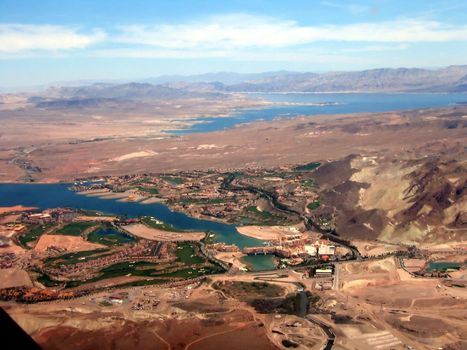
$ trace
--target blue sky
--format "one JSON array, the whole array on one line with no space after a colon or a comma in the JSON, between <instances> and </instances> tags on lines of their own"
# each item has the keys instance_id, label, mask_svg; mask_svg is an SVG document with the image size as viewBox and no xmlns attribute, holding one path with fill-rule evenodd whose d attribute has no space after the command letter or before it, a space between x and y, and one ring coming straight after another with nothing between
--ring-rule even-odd
<instances>
[{"instance_id":1,"label":"blue sky","mask_svg":"<svg viewBox=\"0 0 467 350\"><path fill-rule=\"evenodd\" d=\"M59 81L97 79L133 79L151 77L164 74L192 74L219 71L254 72L277 70L307 71L356 70L383 67L436 67L467 63L467 1L393 0L344 1L334 0L189 0L111 0L56 0L0 0L0 86L29 86Z\"/></svg>"}]
</instances>

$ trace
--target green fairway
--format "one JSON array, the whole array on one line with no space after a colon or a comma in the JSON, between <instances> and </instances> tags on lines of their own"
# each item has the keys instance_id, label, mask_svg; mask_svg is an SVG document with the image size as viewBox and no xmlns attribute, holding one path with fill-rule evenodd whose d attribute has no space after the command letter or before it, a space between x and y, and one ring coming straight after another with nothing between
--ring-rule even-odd
<instances>
[{"instance_id":1,"label":"green fairway","mask_svg":"<svg viewBox=\"0 0 467 350\"><path fill-rule=\"evenodd\" d=\"M84 251L80 252L70 253L54 257L47 258L45 261L46 265L58 263L66 265L74 264L83 261L93 260L101 257L110 255L111 254L101 254L109 251L109 249L96 249L98 250Z\"/></svg>"},{"instance_id":2,"label":"green fairway","mask_svg":"<svg viewBox=\"0 0 467 350\"><path fill-rule=\"evenodd\" d=\"M308 209L313 210L317 209L320 205L320 201L319 200L315 200L317 201L314 201L308 204L307 207Z\"/></svg>"},{"instance_id":3,"label":"green fairway","mask_svg":"<svg viewBox=\"0 0 467 350\"><path fill-rule=\"evenodd\" d=\"M179 185L184 183L184 180L182 178L178 177L167 176L163 176L162 179L172 184L173 185Z\"/></svg>"},{"instance_id":4,"label":"green fairway","mask_svg":"<svg viewBox=\"0 0 467 350\"><path fill-rule=\"evenodd\" d=\"M154 195L160 194L159 193L159 191L155 188L150 188L139 186L138 185L137 189L144 192Z\"/></svg>"},{"instance_id":5,"label":"green fairway","mask_svg":"<svg viewBox=\"0 0 467 350\"><path fill-rule=\"evenodd\" d=\"M31 242L36 240L49 229L52 227L52 224L48 224L44 225L41 225L32 227L26 232L18 236L18 240L21 246L28 248L27 243Z\"/></svg>"},{"instance_id":6,"label":"green fairway","mask_svg":"<svg viewBox=\"0 0 467 350\"><path fill-rule=\"evenodd\" d=\"M142 217L141 221L148 226L154 228L166 231L173 232L179 232L172 225L162 222L152 217L147 216L143 217Z\"/></svg>"},{"instance_id":7,"label":"green fairway","mask_svg":"<svg viewBox=\"0 0 467 350\"><path fill-rule=\"evenodd\" d=\"M101 224L100 223L92 221L90 222L76 222L65 225L64 227L56 231L55 233L65 235L78 236L88 229L94 226L98 226Z\"/></svg>"},{"instance_id":8,"label":"green fairway","mask_svg":"<svg viewBox=\"0 0 467 350\"><path fill-rule=\"evenodd\" d=\"M187 265L196 264L200 264L205 262L205 259L197 254L193 245L194 244L188 243L179 243L177 246L176 254L179 261Z\"/></svg>"}]
</instances>

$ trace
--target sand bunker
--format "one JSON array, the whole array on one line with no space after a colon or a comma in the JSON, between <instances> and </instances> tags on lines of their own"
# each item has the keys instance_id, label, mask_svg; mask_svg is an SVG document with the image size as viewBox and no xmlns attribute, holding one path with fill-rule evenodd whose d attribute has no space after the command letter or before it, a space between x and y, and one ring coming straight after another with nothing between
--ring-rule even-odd
<instances>
[{"instance_id":1,"label":"sand bunker","mask_svg":"<svg viewBox=\"0 0 467 350\"><path fill-rule=\"evenodd\" d=\"M77 236L53 235L42 235L39 240L34 249L36 251L42 252L47 250L48 247L55 247L64 249L68 251L73 252L92 250L106 247L99 244L93 243L86 241L81 237Z\"/></svg>"},{"instance_id":2,"label":"sand bunker","mask_svg":"<svg viewBox=\"0 0 467 350\"><path fill-rule=\"evenodd\" d=\"M149 227L143 224L133 224L131 225L125 226L125 230L136 236L147 239L151 240L162 241L200 241L206 234L202 232L176 232L160 230L158 229Z\"/></svg>"}]
</instances>

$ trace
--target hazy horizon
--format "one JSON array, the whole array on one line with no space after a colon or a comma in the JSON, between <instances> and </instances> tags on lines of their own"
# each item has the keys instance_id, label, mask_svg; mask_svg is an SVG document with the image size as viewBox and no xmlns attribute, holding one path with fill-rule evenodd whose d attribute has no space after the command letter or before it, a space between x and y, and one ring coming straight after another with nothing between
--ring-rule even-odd
<instances>
[{"instance_id":1,"label":"hazy horizon","mask_svg":"<svg viewBox=\"0 0 467 350\"><path fill-rule=\"evenodd\" d=\"M177 81L179 77L181 82L185 78L200 77L214 75L237 75L241 76L256 75L272 75L276 73L282 73L299 74L312 73L319 74L345 72L358 72L382 69L417 69L436 70L456 66L466 66L467 64L460 64L458 65L431 67L380 67L364 69L348 70L337 70L333 71L329 70L319 71L296 71L283 69L279 70L251 72L227 71L209 71L192 74L179 74L175 73L171 74L168 73L151 76L146 76L123 78L120 79L110 78L97 79L92 77L73 80L52 81L34 85L0 85L0 90L10 92L32 91L52 87L99 84L99 83L108 84L114 84L137 83L145 82L151 80L162 80L158 83L150 82L152 84L163 84L166 78L166 82L173 81ZM199 81L208 82L211 80L200 80Z\"/></svg>"}]
</instances>

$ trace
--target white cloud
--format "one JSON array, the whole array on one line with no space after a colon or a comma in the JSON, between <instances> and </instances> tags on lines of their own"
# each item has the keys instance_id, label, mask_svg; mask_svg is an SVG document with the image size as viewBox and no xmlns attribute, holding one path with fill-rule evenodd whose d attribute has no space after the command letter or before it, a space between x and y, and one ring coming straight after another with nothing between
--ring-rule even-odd
<instances>
[{"instance_id":1,"label":"white cloud","mask_svg":"<svg viewBox=\"0 0 467 350\"><path fill-rule=\"evenodd\" d=\"M399 43L457 41L467 41L467 26L452 26L433 21L418 19L403 19L374 23L360 23L344 25L303 26L292 20L286 20L241 14L232 15L211 17L207 20L183 24L147 25L135 25L120 27L121 34L114 39L119 42L129 44L146 45L160 48L189 50L193 49L218 50L226 50L250 48L281 48L307 44L323 41Z\"/></svg>"},{"instance_id":2,"label":"white cloud","mask_svg":"<svg viewBox=\"0 0 467 350\"><path fill-rule=\"evenodd\" d=\"M182 48L186 49L195 48L218 48L229 49L251 47L278 47L287 46L294 42L294 38L288 37L292 30L296 30L294 21L278 21L274 19L241 14L233 14L213 17L205 21L173 25L169 24L163 25L135 25L120 27L122 34L116 39L123 43L140 44L168 48Z\"/></svg>"},{"instance_id":3,"label":"white cloud","mask_svg":"<svg viewBox=\"0 0 467 350\"><path fill-rule=\"evenodd\" d=\"M295 21L276 18L243 14L231 14L207 17L203 20L178 24L130 25L113 28L112 35L108 35L101 29L83 31L70 26L13 24L0 24L0 59L16 58L46 55L57 57L75 54L77 49L86 49L81 53L88 56L166 58L216 58L282 60L305 60L319 54L325 58L329 55L344 55L353 52L374 52L406 49L409 44L417 42L434 42L457 41L467 42L467 25L454 26L430 20L418 19L398 19L393 21L358 23L342 25L302 25ZM328 49L316 50L323 43L335 43L335 45L325 45ZM103 44L97 49L92 45L97 43Z\"/></svg>"},{"instance_id":4,"label":"white cloud","mask_svg":"<svg viewBox=\"0 0 467 350\"><path fill-rule=\"evenodd\" d=\"M107 35L101 30L95 30L90 33L79 33L77 29L63 26L51 25L6 24L0 24L0 52L4 53L13 54L26 51L39 50L47 50L54 51L75 49L84 48L90 45L105 39Z\"/></svg>"}]
</instances>

